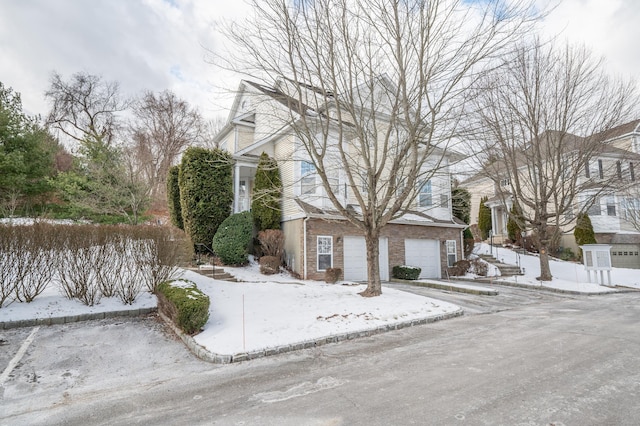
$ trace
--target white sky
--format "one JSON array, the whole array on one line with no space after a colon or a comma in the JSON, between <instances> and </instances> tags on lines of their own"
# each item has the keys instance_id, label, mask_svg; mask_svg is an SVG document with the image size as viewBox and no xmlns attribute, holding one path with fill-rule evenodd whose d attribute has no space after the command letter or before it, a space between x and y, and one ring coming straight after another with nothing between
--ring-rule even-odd
<instances>
[{"instance_id":1,"label":"white sky","mask_svg":"<svg viewBox=\"0 0 640 426\"><path fill-rule=\"evenodd\" d=\"M215 51L220 48L214 30L217 20L241 17L248 11L247 5L240 0L0 0L0 82L22 94L23 106L27 113L47 115L48 106L44 97L52 71L58 71L66 80L73 72L82 71L100 75L106 80L119 81L124 95L135 95L144 90L159 91L169 89L199 108L206 118L227 113L231 97L228 91L237 88L240 77L222 71L205 61L206 48ZM635 44L639 36L640 0L537 0L541 6L560 2L544 23L545 34L562 33L561 37L590 46L596 54L606 56L609 71L638 79L640 75L640 56Z\"/></svg>"}]
</instances>

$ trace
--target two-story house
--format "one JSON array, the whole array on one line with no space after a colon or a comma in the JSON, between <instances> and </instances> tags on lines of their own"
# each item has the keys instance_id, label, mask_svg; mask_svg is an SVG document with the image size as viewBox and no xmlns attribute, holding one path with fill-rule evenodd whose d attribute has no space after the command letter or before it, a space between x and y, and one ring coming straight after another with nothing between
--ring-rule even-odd
<instances>
[{"instance_id":1,"label":"two-story house","mask_svg":"<svg viewBox=\"0 0 640 426\"><path fill-rule=\"evenodd\" d=\"M597 242L612 245L612 266L621 267L640 268L640 222L635 221L640 203L640 183L637 176L637 169L640 159L638 152L640 145L640 120L636 120L592 137L602 144L597 153L580 166L577 177L580 193L576 195L574 205L563 214L563 235L561 245L570 248L575 252L577 248L573 234L576 212L586 209L593 226ZM472 194L471 222L477 221L481 197L489 197L485 204L491 209L493 237L494 244L501 244L508 239L507 223L514 196L508 192L511 187L509 178L498 174L492 175L482 172L466 180L463 184ZM575 146L569 146L565 156L570 159L572 149L579 147L580 138L572 135ZM492 170L500 171L498 166Z\"/></svg>"},{"instance_id":2,"label":"two-story house","mask_svg":"<svg viewBox=\"0 0 640 426\"><path fill-rule=\"evenodd\" d=\"M264 152L277 160L283 184L282 215L281 227L285 235L286 264L304 279L323 279L326 268L342 268L345 280L362 281L367 279L367 270L365 241L362 233L339 213L327 195L324 185L297 132L294 116L302 117L306 120L318 119L318 107L309 106L323 104L325 94L310 86L306 87L315 100L308 104L302 103L288 94L287 85L298 84L290 81L280 82L272 87L246 80L241 82L229 115L228 123L216 137L216 143L231 152L235 161L233 213L250 209L254 175L260 155ZM452 216L450 197L451 191L447 152L433 150L438 158L425 163L424 167L430 167L437 163L438 173L433 173L428 181L421 181L418 193L409 212L390 222L381 232L379 247L380 272L381 280L389 280L394 265L410 265L422 268L421 277L441 278L448 267L462 257L462 232L467 226ZM339 161L333 165L328 159L326 169L329 183L340 204L358 213L358 207L354 195ZM327 115L331 115L331 100L327 100L322 107ZM349 132L344 128L333 128L330 132ZM399 179L395 176L388 179Z\"/></svg>"}]
</instances>

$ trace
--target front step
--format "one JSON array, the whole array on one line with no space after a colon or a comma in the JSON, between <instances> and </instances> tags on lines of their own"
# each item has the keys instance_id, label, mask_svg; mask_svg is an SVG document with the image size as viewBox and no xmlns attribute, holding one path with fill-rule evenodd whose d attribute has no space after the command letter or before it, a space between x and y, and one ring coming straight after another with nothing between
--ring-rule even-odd
<instances>
[{"instance_id":1,"label":"front step","mask_svg":"<svg viewBox=\"0 0 640 426\"><path fill-rule=\"evenodd\" d=\"M489 263L498 268L502 276L506 276L523 275L521 269L517 266L503 263L497 260L494 256L486 254L480 254L479 257Z\"/></svg>"},{"instance_id":2,"label":"front step","mask_svg":"<svg viewBox=\"0 0 640 426\"><path fill-rule=\"evenodd\" d=\"M186 268L204 276L218 280L233 282L239 282L236 278L221 268L216 267L213 265L206 264L204 265L200 265L196 268Z\"/></svg>"}]
</instances>

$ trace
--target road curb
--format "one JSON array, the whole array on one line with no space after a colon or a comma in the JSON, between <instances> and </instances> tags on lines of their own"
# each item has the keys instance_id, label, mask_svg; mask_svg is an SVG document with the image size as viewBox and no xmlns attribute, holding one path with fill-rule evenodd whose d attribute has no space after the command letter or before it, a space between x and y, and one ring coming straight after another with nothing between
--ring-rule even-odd
<instances>
[{"instance_id":1,"label":"road curb","mask_svg":"<svg viewBox=\"0 0 640 426\"><path fill-rule=\"evenodd\" d=\"M128 310L109 311L105 312L89 313L67 316L42 318L11 321L0 322L0 330L5 330L23 327L45 326L79 322L119 317L132 317L144 315L157 312L157 307L152 307L148 308L139 308Z\"/></svg>"},{"instance_id":2,"label":"road curb","mask_svg":"<svg viewBox=\"0 0 640 426\"><path fill-rule=\"evenodd\" d=\"M352 332L328 336L312 340L305 341L248 352L238 353L231 355L224 355L211 352L204 347L197 343L193 337L184 333L164 315L158 311L160 317L174 332L185 344L190 351L197 357L205 361L217 364L227 364L239 362L285 353L322 346L323 345L361 338L414 326L426 324L461 316L465 313L461 308L456 311L435 316L379 326L371 329Z\"/></svg>"},{"instance_id":3,"label":"road curb","mask_svg":"<svg viewBox=\"0 0 640 426\"><path fill-rule=\"evenodd\" d=\"M462 287L457 286L453 284L449 284L430 282L407 280L395 279L390 283L399 283L422 287L425 287L455 292L479 295L496 296L499 294L497 290L488 290L474 289Z\"/></svg>"},{"instance_id":4,"label":"road curb","mask_svg":"<svg viewBox=\"0 0 640 426\"><path fill-rule=\"evenodd\" d=\"M612 289L612 291L606 292L584 292L573 290L567 290L543 286L537 286L518 283L507 281L498 281L487 279L481 279L477 282L482 282L486 284L507 286L510 287L514 287L532 290L545 291L555 293L574 295L597 296L601 296L614 294L627 293L636 291L638 290L626 289L622 290L618 289Z\"/></svg>"}]
</instances>

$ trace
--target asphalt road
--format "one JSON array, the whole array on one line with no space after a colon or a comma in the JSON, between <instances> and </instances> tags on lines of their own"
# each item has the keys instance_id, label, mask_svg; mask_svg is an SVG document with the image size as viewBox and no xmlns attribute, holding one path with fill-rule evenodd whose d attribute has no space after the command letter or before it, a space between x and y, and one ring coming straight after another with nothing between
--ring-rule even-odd
<instances>
[{"instance_id":1,"label":"asphalt road","mask_svg":"<svg viewBox=\"0 0 640 426\"><path fill-rule=\"evenodd\" d=\"M569 296L500 287L501 296L459 295L427 289L410 289L444 299L457 300L470 311L464 317L283 355L224 366L211 365L196 359L152 318L133 320L112 320L41 328L18 366L0 388L0 425L168 424L275 425L637 425L640 420L640 292L602 296ZM6 363L5 348L16 349L31 330L3 331L0 337L8 343L0 347L0 371Z\"/></svg>"}]
</instances>

